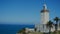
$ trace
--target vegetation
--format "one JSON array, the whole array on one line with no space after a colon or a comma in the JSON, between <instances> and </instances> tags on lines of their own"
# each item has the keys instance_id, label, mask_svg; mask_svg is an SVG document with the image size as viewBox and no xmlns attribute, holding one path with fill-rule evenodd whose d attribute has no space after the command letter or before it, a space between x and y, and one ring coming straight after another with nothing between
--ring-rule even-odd
<instances>
[{"instance_id":1,"label":"vegetation","mask_svg":"<svg viewBox=\"0 0 60 34\"><path fill-rule=\"evenodd\" d=\"M58 31L58 24L60 22L60 19L57 17L54 18L55 23L51 21L47 22L47 24L46 24L47 28L49 28L49 34L60 34L60 31ZM25 28L23 28L22 30L19 30L19 32L16 33L22 33L22 34L44 34L44 33L38 32L36 31L37 29L35 28L35 32L29 32L29 33L27 33L25 32ZM55 26L55 31L54 32L51 32L51 28L53 28L53 25ZM60 27L60 24L59 24ZM55 23L56 23L56 24Z\"/></svg>"},{"instance_id":2,"label":"vegetation","mask_svg":"<svg viewBox=\"0 0 60 34\"><path fill-rule=\"evenodd\" d=\"M25 32L25 28L23 28L23 29L18 31L17 33L27 34Z\"/></svg>"},{"instance_id":3,"label":"vegetation","mask_svg":"<svg viewBox=\"0 0 60 34\"><path fill-rule=\"evenodd\" d=\"M58 34L58 29L57 31L58 27L58 23L60 19L57 17L55 17L54 20L56 22L55 27L55 33Z\"/></svg>"},{"instance_id":4,"label":"vegetation","mask_svg":"<svg viewBox=\"0 0 60 34\"><path fill-rule=\"evenodd\" d=\"M49 34L60 34L60 31L58 31L58 24L60 21L60 19L57 17L55 17L54 20L56 23L56 24L50 21L46 24L47 26L48 29L49 27ZM54 24L55 28L55 31L53 32L51 32L51 28L52 28ZM60 27L60 24L59 25Z\"/></svg>"},{"instance_id":5,"label":"vegetation","mask_svg":"<svg viewBox=\"0 0 60 34\"><path fill-rule=\"evenodd\" d=\"M47 22L46 26L47 24L47 28L49 28L49 34L51 34L51 28L53 27L53 23L54 22L51 21Z\"/></svg>"},{"instance_id":6,"label":"vegetation","mask_svg":"<svg viewBox=\"0 0 60 34\"><path fill-rule=\"evenodd\" d=\"M38 28L34 28L35 32L37 29Z\"/></svg>"}]
</instances>

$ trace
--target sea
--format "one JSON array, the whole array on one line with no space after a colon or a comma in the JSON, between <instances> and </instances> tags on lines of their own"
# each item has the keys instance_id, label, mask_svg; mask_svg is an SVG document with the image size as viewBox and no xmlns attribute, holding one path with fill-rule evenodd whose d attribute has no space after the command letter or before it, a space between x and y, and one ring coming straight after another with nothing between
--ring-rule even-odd
<instances>
[{"instance_id":1,"label":"sea","mask_svg":"<svg viewBox=\"0 0 60 34\"><path fill-rule=\"evenodd\" d=\"M23 28L27 27L30 28L34 28L34 25L25 25L27 24L23 25L25 24L20 25L12 24L0 24L0 34L15 34L20 30Z\"/></svg>"}]
</instances>

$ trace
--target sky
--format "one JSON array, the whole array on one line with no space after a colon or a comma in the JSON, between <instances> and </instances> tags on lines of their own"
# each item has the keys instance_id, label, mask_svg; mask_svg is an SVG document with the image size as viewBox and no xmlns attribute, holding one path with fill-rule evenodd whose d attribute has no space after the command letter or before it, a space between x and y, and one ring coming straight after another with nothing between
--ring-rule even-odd
<instances>
[{"instance_id":1,"label":"sky","mask_svg":"<svg viewBox=\"0 0 60 34\"><path fill-rule=\"evenodd\" d=\"M0 0L0 24L27 24L28 23L29 24L40 23L40 12L43 8L44 0ZM60 0L46 0L46 2L50 15L50 20L54 20L52 19L55 18L57 15L60 19Z\"/></svg>"}]
</instances>

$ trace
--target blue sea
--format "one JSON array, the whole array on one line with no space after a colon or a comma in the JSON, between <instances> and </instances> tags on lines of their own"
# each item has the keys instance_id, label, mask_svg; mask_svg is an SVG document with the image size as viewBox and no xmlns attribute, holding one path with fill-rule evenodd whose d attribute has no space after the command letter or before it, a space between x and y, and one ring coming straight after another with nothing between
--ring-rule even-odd
<instances>
[{"instance_id":1,"label":"blue sea","mask_svg":"<svg viewBox=\"0 0 60 34\"><path fill-rule=\"evenodd\" d=\"M13 25L9 24L0 24L0 34L15 34L20 30L23 28L27 27L32 28L34 28L34 25L15 25L11 24Z\"/></svg>"}]
</instances>

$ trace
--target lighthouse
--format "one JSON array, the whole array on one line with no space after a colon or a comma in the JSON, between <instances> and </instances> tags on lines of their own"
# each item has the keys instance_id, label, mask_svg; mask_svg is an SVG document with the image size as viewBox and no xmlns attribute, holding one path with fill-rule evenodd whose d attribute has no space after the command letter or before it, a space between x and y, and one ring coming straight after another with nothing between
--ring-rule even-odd
<instances>
[{"instance_id":1,"label":"lighthouse","mask_svg":"<svg viewBox=\"0 0 60 34\"><path fill-rule=\"evenodd\" d=\"M43 8L40 12L40 23L35 25L35 27L37 30L37 32L41 32L48 33L49 31L49 27L48 29L46 25L49 21L50 19L49 15L50 17L49 12L49 11L45 2L43 5ZM55 27L54 24L52 29L51 27L51 32L54 32L55 31ZM58 24L58 29L56 30L60 30L60 28Z\"/></svg>"},{"instance_id":2,"label":"lighthouse","mask_svg":"<svg viewBox=\"0 0 60 34\"><path fill-rule=\"evenodd\" d=\"M49 20L49 9L48 11L46 3L44 3L43 8L40 13L41 17L41 24L47 24L47 23Z\"/></svg>"},{"instance_id":3,"label":"lighthouse","mask_svg":"<svg viewBox=\"0 0 60 34\"><path fill-rule=\"evenodd\" d=\"M43 5L43 8L40 12L40 24L35 25L35 26L37 29L37 31L44 32L46 33L50 31L49 30L46 25L49 20L49 11L45 2Z\"/></svg>"},{"instance_id":4,"label":"lighthouse","mask_svg":"<svg viewBox=\"0 0 60 34\"><path fill-rule=\"evenodd\" d=\"M40 27L40 31L43 30L41 31L46 33L50 31L49 30L46 25L49 20L49 11L47 7L46 3L44 3L43 8L40 13L41 17L41 22L40 20L41 25L38 27Z\"/></svg>"}]
</instances>

